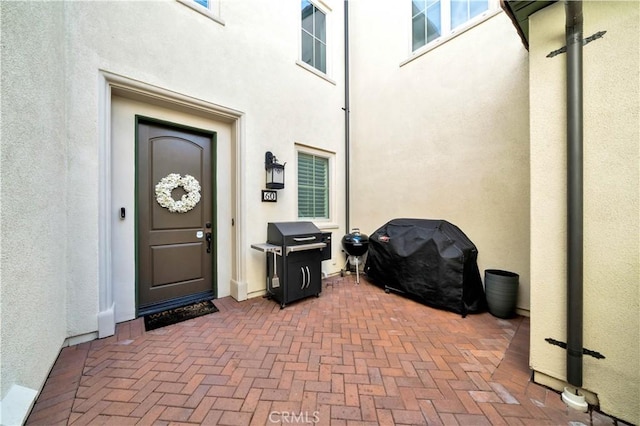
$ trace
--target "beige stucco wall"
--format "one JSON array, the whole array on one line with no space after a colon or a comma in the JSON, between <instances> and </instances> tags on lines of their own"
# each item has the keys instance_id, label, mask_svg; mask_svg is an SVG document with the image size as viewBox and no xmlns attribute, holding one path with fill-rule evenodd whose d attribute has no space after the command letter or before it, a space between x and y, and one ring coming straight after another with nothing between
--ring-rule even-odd
<instances>
[{"instance_id":1,"label":"beige stucco wall","mask_svg":"<svg viewBox=\"0 0 640 426\"><path fill-rule=\"evenodd\" d=\"M0 163L1 170L0 205L0 271L2 279L0 283L0 400L4 399L12 385L38 390L66 337L66 283L69 270L66 238L69 183L67 179L67 159L66 118L64 102L65 93L64 52L63 5L56 3L38 4L2 2L0 10L2 49L1 54L1 126Z\"/></svg>"},{"instance_id":2,"label":"beige stucco wall","mask_svg":"<svg viewBox=\"0 0 640 426\"><path fill-rule=\"evenodd\" d=\"M639 298L639 211L640 61L639 56L640 2L585 2L583 8L585 38L601 30L607 31L603 38L584 45L584 347L602 353L606 358L601 360L584 356L583 388L597 394L602 411L633 423L640 423ZM560 380L565 380L565 351L544 341L547 337L566 342L566 135L565 74L566 54L546 59L548 53L565 45L564 34L565 18L563 5L558 3L537 13L530 18L531 178L531 364L533 369Z\"/></svg>"},{"instance_id":3,"label":"beige stucco wall","mask_svg":"<svg viewBox=\"0 0 640 426\"><path fill-rule=\"evenodd\" d=\"M86 118L98 116L96 82L99 70L119 75L241 112L243 116L241 164L244 169L240 178L246 190L239 196L246 216L233 218L243 228L245 241L243 251L249 297L262 294L265 288L265 268L264 255L250 248L250 243L265 242L267 221L297 220L295 181L295 143L302 143L332 152L340 159L343 151L343 92L341 68L341 2L327 2L333 9L330 14L329 31L334 42L329 53L331 82L317 76L296 64L299 48L299 2L287 2L268 5L255 1L222 2L220 15L225 25L215 22L176 1L162 1L149 8L145 2L71 2L67 4L68 51L73 52L68 78L75 83L70 95L70 121L80 123L70 131L83 159L71 173L87 191L86 211L76 213L83 217L96 209L95 187L98 153L94 146L98 131L95 121ZM264 188L264 153L269 150L287 165L287 187L278 193L278 203L260 203L260 190ZM80 282L94 279L97 246L90 246L70 262L89 266L79 272L72 287L76 288L78 301L96 298L94 285L81 286ZM86 330L86 317L94 313L72 317L70 327L78 334ZM77 237L95 233L96 224L84 221ZM221 297L229 295L229 282L219 284ZM338 215L329 230L340 234L337 225L343 220ZM343 179L343 169L339 169L336 179ZM343 207L342 196L335 199ZM87 182L86 175L94 177Z\"/></svg>"},{"instance_id":4,"label":"beige stucco wall","mask_svg":"<svg viewBox=\"0 0 640 426\"><path fill-rule=\"evenodd\" d=\"M237 163L225 168L230 181L238 181L242 191L234 194L244 214L233 218L237 227L242 227L239 267L250 298L262 295L265 289L265 255L249 248L251 243L266 241L266 222L297 220L296 165L296 142L335 154L335 182L344 182L344 144L342 18L342 1L330 0L322 3L329 13L329 79L322 78L299 65L300 2L296 1L266 3L261 1L221 2L219 23L174 0L154 2L2 2L2 270L2 376L1 397L15 383L39 390L66 337L72 342L95 337L101 300L100 270L100 194L102 137L108 132L112 112L104 109L102 72L120 76L170 93L238 111L242 119L236 135L241 144ZM260 196L265 184L264 155L269 149L286 165L286 188L278 193L278 203L261 203ZM344 235L344 187L336 183L335 216L322 226L336 235ZM323 264L327 273L340 271L339 246L334 245L334 261ZM230 221L227 214L219 248L229 250ZM230 295L228 269L219 286L219 297ZM227 150L223 161L233 161ZM120 172L114 161L112 173Z\"/></svg>"},{"instance_id":5,"label":"beige stucco wall","mask_svg":"<svg viewBox=\"0 0 640 426\"><path fill-rule=\"evenodd\" d=\"M518 308L529 310L529 130L528 125L527 54L508 18L500 13L410 62L410 1L391 8L386 1L352 1L351 41L355 47L352 53L352 86L351 226L357 226L365 233L371 233L391 219L401 217L445 219L461 228L478 248L480 270L491 268L510 270L520 275Z\"/></svg>"}]
</instances>

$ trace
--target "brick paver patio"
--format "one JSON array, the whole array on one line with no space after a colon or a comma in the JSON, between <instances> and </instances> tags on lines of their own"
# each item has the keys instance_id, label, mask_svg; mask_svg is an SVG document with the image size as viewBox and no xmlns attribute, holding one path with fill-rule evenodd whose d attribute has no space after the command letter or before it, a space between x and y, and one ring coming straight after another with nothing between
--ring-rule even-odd
<instances>
[{"instance_id":1,"label":"brick paver patio","mask_svg":"<svg viewBox=\"0 0 640 426\"><path fill-rule=\"evenodd\" d=\"M218 425L314 424L323 425L485 425L524 424L539 425L614 424L614 420L598 412L580 413L566 408L558 393L530 382L528 363L529 318L499 319L487 313L466 316L434 309L380 289L362 278L359 286L350 276L324 279L322 296L298 301L281 310L278 304L261 297L239 302L227 297L214 301L220 312L145 333L142 319L118 325L116 336L63 349L28 419L27 425L139 424L144 425L195 424Z\"/></svg>"}]
</instances>

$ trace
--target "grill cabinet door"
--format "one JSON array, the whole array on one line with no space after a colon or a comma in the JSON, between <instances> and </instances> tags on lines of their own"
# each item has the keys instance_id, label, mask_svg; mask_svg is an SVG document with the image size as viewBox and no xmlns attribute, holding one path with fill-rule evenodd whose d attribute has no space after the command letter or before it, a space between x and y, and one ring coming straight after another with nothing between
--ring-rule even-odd
<instances>
[{"instance_id":1,"label":"grill cabinet door","mask_svg":"<svg viewBox=\"0 0 640 426\"><path fill-rule=\"evenodd\" d=\"M308 284L307 284L305 296L319 296L321 292L322 274L321 268L322 256L323 258L322 250L318 249L316 250L312 250L313 255L306 266L307 266L310 273Z\"/></svg>"},{"instance_id":2,"label":"grill cabinet door","mask_svg":"<svg viewBox=\"0 0 640 426\"><path fill-rule=\"evenodd\" d=\"M289 254L288 271L286 282L285 297L285 304L305 297L306 277L306 262L295 253Z\"/></svg>"},{"instance_id":3,"label":"grill cabinet door","mask_svg":"<svg viewBox=\"0 0 640 426\"><path fill-rule=\"evenodd\" d=\"M287 257L287 274L285 294L285 303L287 303L314 295L318 296L320 292L321 278L321 250L310 250L306 251L290 253Z\"/></svg>"}]
</instances>

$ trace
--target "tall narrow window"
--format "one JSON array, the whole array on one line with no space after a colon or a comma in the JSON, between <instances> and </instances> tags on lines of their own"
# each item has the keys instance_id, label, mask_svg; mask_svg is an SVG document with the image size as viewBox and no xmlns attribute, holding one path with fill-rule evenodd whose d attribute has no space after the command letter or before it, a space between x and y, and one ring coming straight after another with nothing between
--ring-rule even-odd
<instances>
[{"instance_id":1,"label":"tall narrow window","mask_svg":"<svg viewBox=\"0 0 640 426\"><path fill-rule=\"evenodd\" d=\"M490 0L412 0L412 49L415 50L453 32L458 28L471 21L490 9Z\"/></svg>"},{"instance_id":2,"label":"tall narrow window","mask_svg":"<svg viewBox=\"0 0 640 426\"><path fill-rule=\"evenodd\" d=\"M412 0L413 51L414 50L440 37L442 29L441 20L441 0Z\"/></svg>"},{"instance_id":3,"label":"tall narrow window","mask_svg":"<svg viewBox=\"0 0 640 426\"><path fill-rule=\"evenodd\" d=\"M326 38L326 15L308 0L302 0L301 5L302 10L301 15L302 28L301 37L301 53L302 61L326 74L326 51L327 47Z\"/></svg>"},{"instance_id":4,"label":"tall narrow window","mask_svg":"<svg viewBox=\"0 0 640 426\"><path fill-rule=\"evenodd\" d=\"M328 158L302 152L298 152L298 217L308 219L329 219L329 160Z\"/></svg>"}]
</instances>

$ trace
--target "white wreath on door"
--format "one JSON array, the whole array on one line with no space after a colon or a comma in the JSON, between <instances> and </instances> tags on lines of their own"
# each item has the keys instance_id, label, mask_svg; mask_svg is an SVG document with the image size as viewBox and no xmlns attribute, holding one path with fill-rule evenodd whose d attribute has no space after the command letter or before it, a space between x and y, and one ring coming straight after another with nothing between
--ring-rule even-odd
<instances>
[{"instance_id":1,"label":"white wreath on door","mask_svg":"<svg viewBox=\"0 0 640 426\"><path fill-rule=\"evenodd\" d=\"M172 173L161 179L159 183L155 186L156 200L160 206L166 208L172 213L185 213L193 209L201 199L200 191L201 187L198 181L192 175L186 175L183 177L177 173ZM172 191L181 186L187 193L182 195L181 199L177 201L172 198Z\"/></svg>"}]
</instances>

